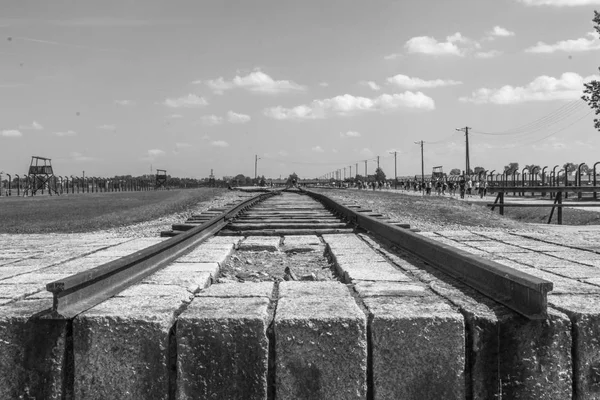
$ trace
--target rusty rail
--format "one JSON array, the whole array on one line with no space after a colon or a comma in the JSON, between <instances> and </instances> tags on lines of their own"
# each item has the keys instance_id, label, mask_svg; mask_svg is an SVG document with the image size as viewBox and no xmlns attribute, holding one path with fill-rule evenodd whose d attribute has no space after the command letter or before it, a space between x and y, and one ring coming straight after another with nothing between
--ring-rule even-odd
<instances>
[{"instance_id":1,"label":"rusty rail","mask_svg":"<svg viewBox=\"0 0 600 400\"><path fill-rule=\"evenodd\" d=\"M230 208L221 214L186 232L130 255L94 268L47 284L46 289L53 293L53 310L44 318L55 319L69 319L115 295L167 265L190 249L213 235L221 229L240 212L275 194L274 192L260 194L245 200L239 204Z\"/></svg>"},{"instance_id":2,"label":"rusty rail","mask_svg":"<svg viewBox=\"0 0 600 400\"><path fill-rule=\"evenodd\" d=\"M410 231L378 220L339 204L325 195L308 190L303 191L311 196L322 202L328 207L364 229L382 237L400 247L412 253L461 282L526 317L530 319L545 319L547 315L547 293L553 289L553 282L542 279L438 242Z\"/></svg>"}]
</instances>

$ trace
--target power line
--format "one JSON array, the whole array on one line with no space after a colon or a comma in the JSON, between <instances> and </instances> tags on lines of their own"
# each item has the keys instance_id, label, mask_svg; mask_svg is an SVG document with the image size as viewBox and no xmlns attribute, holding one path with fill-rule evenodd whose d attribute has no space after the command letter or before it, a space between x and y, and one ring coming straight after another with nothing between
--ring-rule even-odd
<instances>
[{"instance_id":1,"label":"power line","mask_svg":"<svg viewBox=\"0 0 600 400\"><path fill-rule=\"evenodd\" d=\"M482 131L473 129L473 133L496 136L519 135L533 133L551 126L569 117L573 114L581 110L586 104L583 100L579 99L570 102L562 106L548 114L538 119L511 129L507 129L502 131L490 132Z\"/></svg>"}]
</instances>

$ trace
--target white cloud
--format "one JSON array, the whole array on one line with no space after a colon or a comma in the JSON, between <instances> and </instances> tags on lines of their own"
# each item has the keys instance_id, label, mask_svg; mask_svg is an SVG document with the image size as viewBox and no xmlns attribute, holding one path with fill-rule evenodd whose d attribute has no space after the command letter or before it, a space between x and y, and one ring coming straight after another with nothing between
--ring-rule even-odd
<instances>
[{"instance_id":1,"label":"white cloud","mask_svg":"<svg viewBox=\"0 0 600 400\"><path fill-rule=\"evenodd\" d=\"M325 151L321 148L321 146L316 145L318 146L312 147L311 151L312 150L313 152L317 152L321 153Z\"/></svg>"},{"instance_id":2,"label":"white cloud","mask_svg":"<svg viewBox=\"0 0 600 400\"><path fill-rule=\"evenodd\" d=\"M600 0L516 0L528 6L546 6L567 7L593 5L600 5Z\"/></svg>"},{"instance_id":3,"label":"white cloud","mask_svg":"<svg viewBox=\"0 0 600 400\"><path fill-rule=\"evenodd\" d=\"M225 141L212 141L211 144L212 146L219 147L227 147L230 145Z\"/></svg>"},{"instance_id":4,"label":"white cloud","mask_svg":"<svg viewBox=\"0 0 600 400\"><path fill-rule=\"evenodd\" d=\"M158 149L151 149L147 151L149 157L161 156L165 154L166 153L162 150Z\"/></svg>"},{"instance_id":5,"label":"white cloud","mask_svg":"<svg viewBox=\"0 0 600 400\"><path fill-rule=\"evenodd\" d=\"M488 32L488 36L491 37L504 37L515 36L515 33L499 26L495 26L492 30L493 31Z\"/></svg>"},{"instance_id":6,"label":"white cloud","mask_svg":"<svg viewBox=\"0 0 600 400\"><path fill-rule=\"evenodd\" d=\"M109 124L105 124L97 127L97 129L104 130L109 130L113 131L116 130L116 126L114 125Z\"/></svg>"},{"instance_id":7,"label":"white cloud","mask_svg":"<svg viewBox=\"0 0 600 400\"><path fill-rule=\"evenodd\" d=\"M398 58L402 56L402 54L398 53L393 53L391 54L383 56L384 60L393 60Z\"/></svg>"},{"instance_id":8,"label":"white cloud","mask_svg":"<svg viewBox=\"0 0 600 400\"><path fill-rule=\"evenodd\" d=\"M406 90L406 92L397 94L383 94L375 98L368 98L346 94L326 99L319 100L314 100L308 105L301 105L291 108L285 108L281 106L269 108L264 110L264 114L268 117L279 120L287 120L322 119L330 115L350 116L361 112L376 111L384 112L404 108L409 108L429 110L435 109L435 105L434 100L420 92L415 93Z\"/></svg>"},{"instance_id":9,"label":"white cloud","mask_svg":"<svg viewBox=\"0 0 600 400\"><path fill-rule=\"evenodd\" d=\"M131 106L135 105L135 102L131 100L115 100L114 103L121 106Z\"/></svg>"},{"instance_id":10,"label":"white cloud","mask_svg":"<svg viewBox=\"0 0 600 400\"><path fill-rule=\"evenodd\" d=\"M494 58L501 55L502 53L501 51L495 50L488 50L490 51L482 52L478 52L473 55L477 58L487 59Z\"/></svg>"},{"instance_id":11,"label":"white cloud","mask_svg":"<svg viewBox=\"0 0 600 400\"><path fill-rule=\"evenodd\" d=\"M252 92L265 93L273 94L297 91L305 91L306 87L289 80L275 80L261 71L257 70L252 72L245 76L235 76L232 80L228 81L221 77L203 82L217 94L222 94L224 91L236 88L242 88Z\"/></svg>"},{"instance_id":12,"label":"white cloud","mask_svg":"<svg viewBox=\"0 0 600 400\"><path fill-rule=\"evenodd\" d=\"M363 156L367 157L371 157L373 156L373 152L368 148L364 148L358 153L361 154Z\"/></svg>"},{"instance_id":13,"label":"white cloud","mask_svg":"<svg viewBox=\"0 0 600 400\"><path fill-rule=\"evenodd\" d=\"M382 88L373 81L360 81L359 83L362 85L368 86L371 89L375 91L378 91Z\"/></svg>"},{"instance_id":14,"label":"white cloud","mask_svg":"<svg viewBox=\"0 0 600 400\"><path fill-rule=\"evenodd\" d=\"M74 161L83 162L93 161L95 159L92 157L86 156L79 152L72 152L71 151L70 156Z\"/></svg>"},{"instance_id":15,"label":"white cloud","mask_svg":"<svg viewBox=\"0 0 600 400\"><path fill-rule=\"evenodd\" d=\"M438 79L432 80L425 80L418 78L412 78L405 75L399 74L394 76L386 79L388 82L396 85L402 87L410 89L425 88L433 88L438 87L459 85L463 83L459 81Z\"/></svg>"},{"instance_id":16,"label":"white cloud","mask_svg":"<svg viewBox=\"0 0 600 400\"><path fill-rule=\"evenodd\" d=\"M430 55L449 55L464 56L466 51L464 48L460 48L456 43L461 43L467 45L473 43L473 41L463 36L458 32L453 35L446 37L446 42L438 42L435 38L427 36L413 37L406 42L404 46L408 53L420 53Z\"/></svg>"},{"instance_id":17,"label":"white cloud","mask_svg":"<svg viewBox=\"0 0 600 400\"><path fill-rule=\"evenodd\" d=\"M359 132L355 131L348 131L346 132L340 132L340 137L345 138L356 137L360 137L361 135Z\"/></svg>"},{"instance_id":18,"label":"white cloud","mask_svg":"<svg viewBox=\"0 0 600 400\"><path fill-rule=\"evenodd\" d=\"M204 115L206 116L201 116L200 119L199 123L200 123L207 126L213 126L217 125L222 124L223 120L223 118L215 115Z\"/></svg>"},{"instance_id":19,"label":"white cloud","mask_svg":"<svg viewBox=\"0 0 600 400\"><path fill-rule=\"evenodd\" d=\"M513 104L534 101L571 100L581 97L583 90L583 83L592 80L599 80L600 76L589 76L584 78L576 73L570 72L565 72L558 78L546 76L541 76L537 77L531 82L525 86L517 87L507 85L497 89L481 88L473 92L470 97L462 97L458 100L465 102L472 102L476 104L483 104L487 103L500 104Z\"/></svg>"},{"instance_id":20,"label":"white cloud","mask_svg":"<svg viewBox=\"0 0 600 400\"><path fill-rule=\"evenodd\" d=\"M534 46L527 48L524 52L533 53L553 53L558 51L573 52L580 52L598 50L600 49L600 35L596 32L590 32L585 35L589 38L582 38L560 41L553 44L547 44L540 41Z\"/></svg>"},{"instance_id":21,"label":"white cloud","mask_svg":"<svg viewBox=\"0 0 600 400\"><path fill-rule=\"evenodd\" d=\"M8 137L21 137L22 135L22 134L19 130L13 129L10 129L6 130L2 130L1 132L1 136Z\"/></svg>"},{"instance_id":22,"label":"white cloud","mask_svg":"<svg viewBox=\"0 0 600 400\"><path fill-rule=\"evenodd\" d=\"M26 130L42 130L44 129L42 125L35 121L33 121L31 125L21 125L20 124L19 129Z\"/></svg>"},{"instance_id":23,"label":"white cloud","mask_svg":"<svg viewBox=\"0 0 600 400\"><path fill-rule=\"evenodd\" d=\"M232 112L234 111L228 111L227 116L230 123L242 124L250 121L251 117L248 115Z\"/></svg>"},{"instance_id":24,"label":"white cloud","mask_svg":"<svg viewBox=\"0 0 600 400\"><path fill-rule=\"evenodd\" d=\"M60 137L73 136L75 136L77 133L75 131L71 130L66 130L68 131L64 131L54 132L54 134Z\"/></svg>"},{"instance_id":25,"label":"white cloud","mask_svg":"<svg viewBox=\"0 0 600 400\"><path fill-rule=\"evenodd\" d=\"M178 98L167 98L162 104L168 107L173 108L196 108L205 106L209 103L205 99L194 94L187 94L189 95Z\"/></svg>"},{"instance_id":26,"label":"white cloud","mask_svg":"<svg viewBox=\"0 0 600 400\"><path fill-rule=\"evenodd\" d=\"M320 81L319 86L323 87L327 87L330 85L326 82L321 82Z\"/></svg>"}]
</instances>

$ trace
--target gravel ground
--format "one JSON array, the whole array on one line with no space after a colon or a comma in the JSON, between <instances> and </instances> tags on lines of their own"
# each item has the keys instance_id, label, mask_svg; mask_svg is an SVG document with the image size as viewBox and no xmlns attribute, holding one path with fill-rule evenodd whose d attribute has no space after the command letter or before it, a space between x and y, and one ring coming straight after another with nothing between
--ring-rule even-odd
<instances>
[{"instance_id":1,"label":"gravel ground","mask_svg":"<svg viewBox=\"0 0 600 400\"><path fill-rule=\"evenodd\" d=\"M315 189L315 190L343 203L356 204L382 214L397 221L410 224L411 228L415 228L425 231L461 230L466 228L472 230L485 231L494 230L529 231L539 231L545 229L538 225L522 223L502 216L468 199L463 200L447 196L423 196L417 193L404 193L397 191L376 191L348 189L344 190L328 189Z\"/></svg>"},{"instance_id":2,"label":"gravel ground","mask_svg":"<svg viewBox=\"0 0 600 400\"><path fill-rule=\"evenodd\" d=\"M219 208L224 206L228 203L235 202L242 198L247 196L242 193L231 191L211 200L201 202L188 211L181 213L176 213L164 216L156 220L100 231L95 233L101 233L109 237L129 237L133 238L148 237L155 237L159 236L161 231L171 230L172 224L177 223L181 223L188 219L193 214L198 214L212 208Z\"/></svg>"}]
</instances>

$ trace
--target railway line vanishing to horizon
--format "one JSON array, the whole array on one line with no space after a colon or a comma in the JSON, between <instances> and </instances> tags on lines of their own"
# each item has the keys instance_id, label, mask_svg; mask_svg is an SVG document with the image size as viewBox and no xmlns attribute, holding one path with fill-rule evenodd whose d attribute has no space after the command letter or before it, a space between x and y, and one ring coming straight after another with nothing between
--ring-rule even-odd
<instances>
[{"instance_id":1,"label":"railway line vanishing to horizon","mask_svg":"<svg viewBox=\"0 0 600 400\"><path fill-rule=\"evenodd\" d=\"M589 399L600 394L598 331L600 327L600 241L562 243L533 233L452 231L416 233L406 224L353 204L339 204L321 192L291 190L247 195L242 202L203 212L163 233L171 239L99 239L95 245L72 244L72 258L44 265L46 253L32 254L26 250L31 243L8 243L12 253L0 259L0 392L16 398L25 394L31 398L265 398L269 399L430 398L459 399L516 398Z\"/></svg>"}]
</instances>

